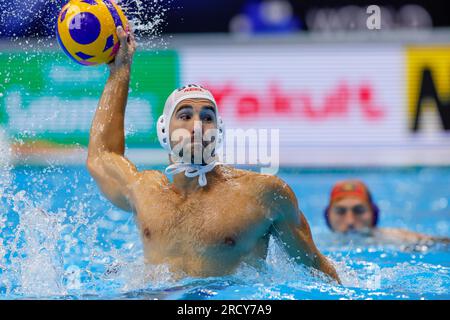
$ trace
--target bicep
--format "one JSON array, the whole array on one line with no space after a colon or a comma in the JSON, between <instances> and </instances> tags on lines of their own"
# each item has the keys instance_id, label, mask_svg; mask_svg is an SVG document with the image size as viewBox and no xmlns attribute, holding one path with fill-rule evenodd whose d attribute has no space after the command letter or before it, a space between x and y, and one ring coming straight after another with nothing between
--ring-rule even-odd
<instances>
[{"instance_id":1,"label":"bicep","mask_svg":"<svg viewBox=\"0 0 450 320\"><path fill-rule=\"evenodd\" d=\"M313 242L310 229L307 221L303 214L300 210L298 205L298 201L292 189L280 179L274 178L268 186L266 197L266 202L269 206L273 217L272 232L274 237L278 239L282 242L284 247L290 256L301 260L302 262L307 263L308 257L306 256L316 250Z\"/></svg>"},{"instance_id":2,"label":"bicep","mask_svg":"<svg viewBox=\"0 0 450 320\"><path fill-rule=\"evenodd\" d=\"M274 212L274 221L272 227L273 235L283 243L285 249L290 256L300 262L309 266L317 266L318 260L323 259L314 242L310 228L306 218L299 208L297 198L291 188L280 179L275 179L270 187L270 191L269 196L274 200L269 200L271 203L271 208Z\"/></svg>"},{"instance_id":3,"label":"bicep","mask_svg":"<svg viewBox=\"0 0 450 320\"><path fill-rule=\"evenodd\" d=\"M276 179L272 185L268 189L267 197L274 214L274 220L272 224L272 235L282 243L288 254L298 262L322 271L335 279L339 282L339 278L333 266L320 252L315 245L309 225L306 218L299 208L296 196L290 187L279 179Z\"/></svg>"},{"instance_id":4,"label":"bicep","mask_svg":"<svg viewBox=\"0 0 450 320\"><path fill-rule=\"evenodd\" d=\"M94 179L102 192L114 205L126 211L132 211L132 207L129 199L130 191L129 187L138 177L138 172L136 168L129 160L122 156L111 152L105 152L94 158L89 158L87 163L88 169Z\"/></svg>"},{"instance_id":5,"label":"bicep","mask_svg":"<svg viewBox=\"0 0 450 320\"><path fill-rule=\"evenodd\" d=\"M300 210L296 209L295 212L290 213L286 212L275 221L272 226L273 234L283 245L289 256L306 265L311 266L315 265L314 261L318 258L319 253L314 243L308 222Z\"/></svg>"},{"instance_id":6,"label":"bicep","mask_svg":"<svg viewBox=\"0 0 450 320\"><path fill-rule=\"evenodd\" d=\"M333 278L340 284L340 280L335 268L331 263L317 248L313 240L311 231L308 223L305 217L301 211L298 211L298 223L293 223L286 220L281 220L274 223L273 227L279 240L283 242L286 252L297 262L321 271Z\"/></svg>"}]
</instances>

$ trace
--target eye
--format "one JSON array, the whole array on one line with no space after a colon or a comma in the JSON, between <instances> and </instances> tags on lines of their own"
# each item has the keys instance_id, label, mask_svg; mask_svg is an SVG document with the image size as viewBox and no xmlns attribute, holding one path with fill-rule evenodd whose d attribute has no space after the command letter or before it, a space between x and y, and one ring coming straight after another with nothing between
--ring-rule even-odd
<instances>
[{"instance_id":1,"label":"eye","mask_svg":"<svg viewBox=\"0 0 450 320\"><path fill-rule=\"evenodd\" d=\"M205 110L201 112L200 116L202 121L210 123L211 122L215 121L215 115L213 111L209 110Z\"/></svg>"},{"instance_id":2,"label":"eye","mask_svg":"<svg viewBox=\"0 0 450 320\"><path fill-rule=\"evenodd\" d=\"M203 117L202 120L206 122L211 122L213 121L213 117L209 115L207 115Z\"/></svg>"},{"instance_id":3,"label":"eye","mask_svg":"<svg viewBox=\"0 0 450 320\"><path fill-rule=\"evenodd\" d=\"M183 112L178 114L178 119L186 121L186 120L190 120L192 117L192 115L188 112Z\"/></svg>"},{"instance_id":4,"label":"eye","mask_svg":"<svg viewBox=\"0 0 450 320\"><path fill-rule=\"evenodd\" d=\"M333 211L337 214L341 216L345 215L347 211L347 208L343 207L334 207Z\"/></svg>"},{"instance_id":5,"label":"eye","mask_svg":"<svg viewBox=\"0 0 450 320\"><path fill-rule=\"evenodd\" d=\"M363 205L356 205L353 209L353 213L356 215L361 215L367 212L367 207Z\"/></svg>"}]
</instances>

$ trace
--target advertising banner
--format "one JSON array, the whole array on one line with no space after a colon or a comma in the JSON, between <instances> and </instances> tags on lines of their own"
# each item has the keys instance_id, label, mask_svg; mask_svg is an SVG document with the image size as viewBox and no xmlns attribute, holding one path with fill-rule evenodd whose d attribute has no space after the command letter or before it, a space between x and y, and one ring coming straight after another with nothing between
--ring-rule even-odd
<instances>
[{"instance_id":1,"label":"advertising banner","mask_svg":"<svg viewBox=\"0 0 450 320\"><path fill-rule=\"evenodd\" d=\"M246 130L276 130L281 165L385 165L450 164L450 46L405 46L398 44L330 44L323 43L303 44L286 43L277 45L250 44L204 45L181 45L176 50L158 51L138 51L134 60L131 85L126 117L126 142L131 153L160 149L155 130L155 123L163 108L165 100L174 88L191 83L200 84L211 90L216 98L227 132L233 129ZM49 148L77 146L83 148L87 146L92 119L108 73L106 67L84 67L76 65L59 52L42 52L38 54L2 52L0 56L0 124L15 145L27 144L40 145ZM168 158L161 154L158 160ZM147 162L147 155L140 158Z\"/></svg>"},{"instance_id":2,"label":"advertising banner","mask_svg":"<svg viewBox=\"0 0 450 320\"><path fill-rule=\"evenodd\" d=\"M184 83L199 83L213 90L228 128L239 128L244 130L252 128L279 129L281 163L293 165L359 165L450 164L450 143L448 94L450 90L450 52L448 48L407 48L398 44L367 44L339 44L285 44L275 47L253 46L217 47L187 47L179 49L182 69L181 78ZM426 125L423 129L413 128L417 105L435 103L437 107L424 107L418 119ZM429 80L422 80L422 71L428 64L432 70ZM425 90L420 99L418 93Z\"/></svg>"},{"instance_id":3,"label":"advertising banner","mask_svg":"<svg viewBox=\"0 0 450 320\"><path fill-rule=\"evenodd\" d=\"M87 146L92 119L106 81L108 72L106 67L85 67L74 64L61 53L44 52L33 55L22 53L0 53L0 77L5 80L0 85L0 123L15 141L30 141L53 145L70 145ZM126 125L127 145L132 148L154 146L157 140L154 122L162 111L166 97L179 85L178 55L173 50L162 52L141 52L135 55L129 101L127 108Z\"/></svg>"}]
</instances>

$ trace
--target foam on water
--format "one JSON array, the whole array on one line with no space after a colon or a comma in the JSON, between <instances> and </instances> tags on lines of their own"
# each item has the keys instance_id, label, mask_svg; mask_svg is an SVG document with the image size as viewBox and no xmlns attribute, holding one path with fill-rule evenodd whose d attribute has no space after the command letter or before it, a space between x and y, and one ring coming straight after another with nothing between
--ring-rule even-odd
<instances>
[{"instance_id":1,"label":"foam on water","mask_svg":"<svg viewBox=\"0 0 450 320\"><path fill-rule=\"evenodd\" d=\"M17 2L14 2L5 7L0 17L0 24L8 25L14 21L19 24L11 29L5 35L20 47L25 52L30 55L36 55L40 52L53 48L58 48L54 34L54 29L53 27L56 23L59 11L69 0L50 0L46 1L38 0L27 1L27 6ZM139 46L148 49L162 50L167 48L167 39L163 35L163 29L166 25L166 17L171 7L172 0L154 0L144 4L142 0L119 0L115 2L121 7L134 29ZM35 28L33 24L28 24L33 21L38 21L49 30L43 31ZM19 36L19 31L29 36L27 38ZM19 28L15 32L14 28Z\"/></svg>"},{"instance_id":2,"label":"foam on water","mask_svg":"<svg viewBox=\"0 0 450 320\"><path fill-rule=\"evenodd\" d=\"M167 48L167 42L166 38L162 36L163 29L166 24L166 20L165 19L170 9L171 1L154 0L149 3L146 1L145 6L141 0L121 0L117 2L121 7L135 30L136 36L139 46L149 49L157 49L159 50Z\"/></svg>"},{"instance_id":3,"label":"foam on water","mask_svg":"<svg viewBox=\"0 0 450 320\"><path fill-rule=\"evenodd\" d=\"M62 183L52 184L56 189L43 193L34 191L47 189L48 177L55 173L60 173L60 168L46 167L38 174L27 175L32 183L32 191L20 190L13 182L14 178L11 169L8 153L9 147L5 139L1 139L0 147L2 156L0 164L1 187L0 238L0 292L2 296L11 298L79 297L99 296L102 289L106 289L105 295L113 288L117 294L146 288L150 285L154 288L171 283L171 275L166 266L149 266L144 263L142 250L136 233L132 234L132 242L127 235L131 223L135 230L134 219L126 218L127 222L116 231L112 221L123 222L123 213L116 211L106 212L107 219L93 217L88 207L89 199L80 199L80 195L68 198L63 207L52 212L53 200L56 192L74 187L66 181L78 182L71 177ZM111 231L109 240L101 241L105 230ZM120 244L111 242L120 240Z\"/></svg>"}]
</instances>

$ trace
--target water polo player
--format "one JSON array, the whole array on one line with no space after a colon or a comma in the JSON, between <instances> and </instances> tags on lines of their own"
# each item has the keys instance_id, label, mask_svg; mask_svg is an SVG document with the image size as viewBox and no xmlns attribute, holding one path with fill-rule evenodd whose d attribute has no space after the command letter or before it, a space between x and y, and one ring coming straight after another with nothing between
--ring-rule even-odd
<instances>
[{"instance_id":1,"label":"water polo player","mask_svg":"<svg viewBox=\"0 0 450 320\"><path fill-rule=\"evenodd\" d=\"M119 27L120 49L114 62L110 64L110 73L98 106L91 129L87 163L89 171L106 197L119 208L135 213L144 246L146 262L154 264L167 264L172 271L192 276L213 276L231 273L242 262L256 265L266 257L270 235L274 236L297 262L317 269L337 280L338 276L333 266L315 246L308 223L298 206L296 197L290 187L277 177L232 168L218 163L214 155L223 134L222 124L214 98L209 91L199 86L189 86L174 91L167 100L163 114L158 121L158 134L161 145L168 151L172 163L165 171L173 176L172 184L162 172L153 170L139 171L125 156L124 119L128 93L132 60L136 45L132 32L129 37L123 29ZM197 161L188 152L199 149L207 152ZM180 135L173 141L174 132L187 132L187 138ZM216 131L216 135L205 139L206 132ZM200 134L201 142L195 141Z\"/></svg>"},{"instance_id":2,"label":"water polo player","mask_svg":"<svg viewBox=\"0 0 450 320\"><path fill-rule=\"evenodd\" d=\"M433 237L405 230L389 228L377 228L379 217L379 208L374 202L371 194L368 188L363 182L356 180L347 180L336 183L331 191L329 204L325 210L325 219L328 226L331 230L340 233L357 233L370 236L374 236L381 240L396 241L403 243L420 243L443 242L449 243L450 239L446 238Z\"/></svg>"}]
</instances>

